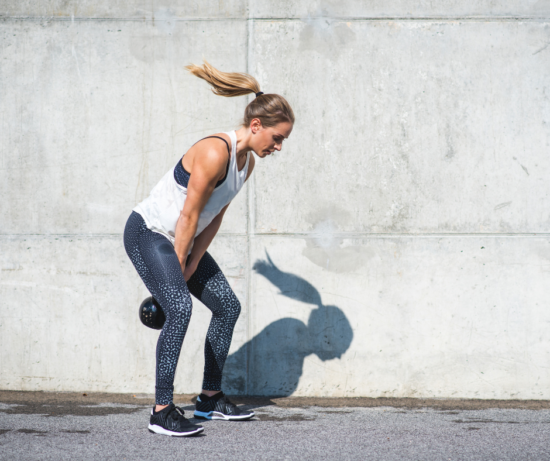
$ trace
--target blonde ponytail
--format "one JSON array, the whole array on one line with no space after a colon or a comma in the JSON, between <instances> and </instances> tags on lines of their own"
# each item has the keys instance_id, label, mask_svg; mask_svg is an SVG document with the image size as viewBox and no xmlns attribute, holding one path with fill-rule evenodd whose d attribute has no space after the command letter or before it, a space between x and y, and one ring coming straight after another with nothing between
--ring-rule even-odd
<instances>
[{"instance_id":1,"label":"blonde ponytail","mask_svg":"<svg viewBox=\"0 0 550 461\"><path fill-rule=\"evenodd\" d=\"M212 87L212 91L217 95L228 97L232 97L244 95L251 93L256 93L260 92L260 88L259 84L255 78L245 73L230 73L218 71L205 60L202 66L192 64L185 67L192 74L208 82Z\"/></svg>"},{"instance_id":2,"label":"blonde ponytail","mask_svg":"<svg viewBox=\"0 0 550 461\"><path fill-rule=\"evenodd\" d=\"M255 93L257 96L253 101L249 103L245 110L243 126L249 126L253 119L258 118L264 127L271 127L283 122L294 124L295 120L293 110L286 100L282 96L275 94L265 94L260 91L260 86L257 80L249 74L243 73L228 73L219 71L212 66L205 60L202 66L192 64L185 67L192 74L204 80L210 84L214 93L221 96L228 97L232 97Z\"/></svg>"}]
</instances>

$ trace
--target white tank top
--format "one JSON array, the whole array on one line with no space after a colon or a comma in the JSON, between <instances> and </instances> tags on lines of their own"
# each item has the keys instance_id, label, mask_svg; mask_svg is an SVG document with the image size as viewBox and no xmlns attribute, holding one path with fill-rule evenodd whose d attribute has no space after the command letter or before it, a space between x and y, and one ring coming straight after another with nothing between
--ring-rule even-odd
<instances>
[{"instance_id":1,"label":"white tank top","mask_svg":"<svg viewBox=\"0 0 550 461\"><path fill-rule=\"evenodd\" d=\"M149 196L133 209L142 216L149 229L165 236L174 244L176 225L187 196L187 189L176 182L174 175L174 167L167 173L152 190ZM249 151L244 168L239 172L236 159L236 148L237 142L236 131L226 133L231 138L231 151L227 175L222 184L215 188L199 217L198 225L195 237L199 235L212 221L226 205L230 203L240 190L246 180L250 157Z\"/></svg>"}]
</instances>

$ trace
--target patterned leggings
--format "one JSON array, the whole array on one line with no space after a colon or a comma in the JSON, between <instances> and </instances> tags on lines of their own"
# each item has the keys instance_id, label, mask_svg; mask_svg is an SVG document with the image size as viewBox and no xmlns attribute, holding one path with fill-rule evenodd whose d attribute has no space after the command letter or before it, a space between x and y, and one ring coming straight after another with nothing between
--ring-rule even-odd
<instances>
[{"instance_id":1,"label":"patterned leggings","mask_svg":"<svg viewBox=\"0 0 550 461\"><path fill-rule=\"evenodd\" d=\"M196 271L186 284L174 247L167 238L148 229L142 217L133 211L127 222L124 233L124 243L126 251L141 278L152 295L159 303L166 317L166 321L158 339L156 354L156 404L165 405L172 402L174 376L182 344L190 319L192 308L191 293L213 312L205 343L205 367L203 381L203 390L221 390L222 370L228 354L234 327L242 307L219 267L207 251L199 263Z\"/></svg>"}]
</instances>

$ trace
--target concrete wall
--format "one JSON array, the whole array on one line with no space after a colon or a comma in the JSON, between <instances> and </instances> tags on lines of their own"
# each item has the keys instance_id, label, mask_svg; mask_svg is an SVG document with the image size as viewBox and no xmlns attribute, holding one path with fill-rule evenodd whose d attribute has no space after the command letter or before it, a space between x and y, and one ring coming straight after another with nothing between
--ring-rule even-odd
<instances>
[{"instance_id":1,"label":"concrete wall","mask_svg":"<svg viewBox=\"0 0 550 461\"><path fill-rule=\"evenodd\" d=\"M195 141L208 134L237 127L248 98L225 99L212 95L205 83L185 73L184 65L206 58L222 70L247 71L257 77L264 91L284 94L294 107L298 123L281 153L259 162L250 182L232 206L212 250L243 304L226 369L225 388L228 392L270 395L513 398L550 399L550 308L547 292L550 273L550 1L337 1L81 1L36 1L0 0L0 297L0 389L154 392L154 353L157 333L140 325L136 312L147 293L123 250L121 233L130 210ZM176 392L198 392L201 382L203 342L210 312L197 301L176 377Z\"/></svg>"}]
</instances>

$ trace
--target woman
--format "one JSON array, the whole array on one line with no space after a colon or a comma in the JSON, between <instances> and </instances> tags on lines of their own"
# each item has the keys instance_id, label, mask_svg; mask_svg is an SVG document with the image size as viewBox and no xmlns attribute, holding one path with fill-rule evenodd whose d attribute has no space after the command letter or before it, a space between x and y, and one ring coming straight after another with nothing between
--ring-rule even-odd
<instances>
[{"instance_id":1,"label":"woman","mask_svg":"<svg viewBox=\"0 0 550 461\"><path fill-rule=\"evenodd\" d=\"M205 367L201 394L197 398L195 417L207 419L240 420L251 418L255 413L241 410L228 400L221 389L222 371L229 349L235 324L240 311L240 304L219 267L207 250L218 230L228 206L253 171L255 161L250 151L263 158L282 148L282 141L291 134L294 122L294 114L288 102L277 94L262 94L257 81L249 74L220 72L206 62L201 66L191 65L186 68L194 75L207 81L216 95L231 97L255 93L257 97L246 107L243 125L236 131L212 135L196 143L153 189L149 197L135 207L127 222L124 234L124 242L127 253L149 291L162 307L166 320L158 340L156 354L156 404L152 411L149 427L150 432L175 436L193 435L202 431L203 427L190 423L183 415L183 410L173 404L173 382L178 359L191 314L192 306L191 293L213 312L205 344Z\"/></svg>"}]
</instances>

